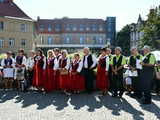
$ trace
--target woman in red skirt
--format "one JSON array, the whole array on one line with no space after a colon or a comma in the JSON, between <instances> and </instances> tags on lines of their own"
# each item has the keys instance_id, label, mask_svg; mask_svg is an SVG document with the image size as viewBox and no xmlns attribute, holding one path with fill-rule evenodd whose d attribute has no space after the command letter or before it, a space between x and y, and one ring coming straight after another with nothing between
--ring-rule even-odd
<instances>
[{"instance_id":1,"label":"woman in red skirt","mask_svg":"<svg viewBox=\"0 0 160 120\"><path fill-rule=\"evenodd\" d=\"M46 80L45 70L46 68L46 59L44 55L43 57L43 52L41 50L37 50L36 55L34 59L35 62L34 67L34 73L33 82L33 86L37 88L38 90L42 91L44 87L44 83Z\"/></svg>"},{"instance_id":2,"label":"woman in red skirt","mask_svg":"<svg viewBox=\"0 0 160 120\"><path fill-rule=\"evenodd\" d=\"M103 95L107 94L107 93L109 86L109 79L108 75L109 63L109 58L106 54L106 48L102 48L101 50L101 54L98 60L97 76L96 84L97 88L101 90Z\"/></svg>"},{"instance_id":3,"label":"woman in red skirt","mask_svg":"<svg viewBox=\"0 0 160 120\"><path fill-rule=\"evenodd\" d=\"M67 52L68 51L64 50L62 51L62 55L59 61L59 65L60 77L60 89L63 90L66 95L70 95L69 91L71 88L71 84L69 75L70 61L70 60L67 56Z\"/></svg>"},{"instance_id":4,"label":"woman in red skirt","mask_svg":"<svg viewBox=\"0 0 160 120\"><path fill-rule=\"evenodd\" d=\"M82 75L81 76L79 72L83 65L81 64L83 64L81 60L80 59L80 55L79 54L75 54L74 57L74 59L71 63L71 67L70 72L71 72L70 76L71 82L71 86L72 92L73 90L75 94L79 94L81 92L79 91L84 91L85 89L85 81L83 76Z\"/></svg>"},{"instance_id":5,"label":"woman in red skirt","mask_svg":"<svg viewBox=\"0 0 160 120\"><path fill-rule=\"evenodd\" d=\"M57 61L54 55L52 50L50 50L48 51L47 66L46 72L47 76L47 81L45 83L45 90L46 92L50 92L56 89L55 73L57 71L55 71L57 68Z\"/></svg>"}]
</instances>

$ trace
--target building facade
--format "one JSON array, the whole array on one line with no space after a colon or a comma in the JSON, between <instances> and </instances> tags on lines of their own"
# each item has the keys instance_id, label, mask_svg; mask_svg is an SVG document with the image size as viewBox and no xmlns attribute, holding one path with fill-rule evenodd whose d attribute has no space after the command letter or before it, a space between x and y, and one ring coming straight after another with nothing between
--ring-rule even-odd
<instances>
[{"instance_id":1,"label":"building facade","mask_svg":"<svg viewBox=\"0 0 160 120\"><path fill-rule=\"evenodd\" d=\"M109 45L114 46L115 45L115 41L116 37L115 39L116 33L116 17L107 17L106 22L106 38L108 42L108 44L111 44Z\"/></svg>"},{"instance_id":2,"label":"building facade","mask_svg":"<svg viewBox=\"0 0 160 120\"><path fill-rule=\"evenodd\" d=\"M55 49L53 48L68 49L70 53L71 52L74 52L85 47L90 47L92 50L96 50L109 44L113 44L115 39L116 27L116 18L114 17L109 17L108 16L106 20L100 19L93 19L83 18L85 19L69 18L65 17L61 19L40 19L40 17L35 21L23 12L13 1L14 0L0 0L0 54L9 50L15 52L19 49L21 48L28 52L29 50L41 48L42 50Z\"/></svg>"},{"instance_id":3,"label":"building facade","mask_svg":"<svg viewBox=\"0 0 160 120\"><path fill-rule=\"evenodd\" d=\"M17 52L18 49L23 49L27 52L32 49L33 49L34 45L34 37L35 39L34 30L34 21L21 10L12 0L0 0L0 53L5 53L3 52L10 51Z\"/></svg>"},{"instance_id":4,"label":"building facade","mask_svg":"<svg viewBox=\"0 0 160 120\"><path fill-rule=\"evenodd\" d=\"M99 19L88 19L66 18L49 20L47 19L40 19L38 16L36 27L37 32L36 43L36 47L39 48L47 50L48 49L59 48L64 49L68 49L70 53L71 52L76 51L83 48L84 47L89 47L93 50L96 50L107 45L107 44L111 42L107 39L108 32L106 28L108 22L107 20Z\"/></svg>"},{"instance_id":5,"label":"building facade","mask_svg":"<svg viewBox=\"0 0 160 120\"><path fill-rule=\"evenodd\" d=\"M145 23L144 19L143 21L140 14L137 22L138 23L134 23L130 25L131 29L130 34L130 45L131 49L133 47L139 47L141 39L142 39L144 32L143 34L143 30L142 32L141 29L144 25Z\"/></svg>"}]
</instances>

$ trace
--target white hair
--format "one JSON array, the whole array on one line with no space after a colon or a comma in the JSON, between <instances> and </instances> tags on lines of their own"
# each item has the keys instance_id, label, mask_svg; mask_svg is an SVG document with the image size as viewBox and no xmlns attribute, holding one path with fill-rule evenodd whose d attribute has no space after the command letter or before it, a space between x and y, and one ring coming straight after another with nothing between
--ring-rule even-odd
<instances>
[{"instance_id":1,"label":"white hair","mask_svg":"<svg viewBox=\"0 0 160 120\"><path fill-rule=\"evenodd\" d=\"M151 50L150 46L146 45L143 47L143 50Z\"/></svg>"},{"instance_id":2,"label":"white hair","mask_svg":"<svg viewBox=\"0 0 160 120\"><path fill-rule=\"evenodd\" d=\"M138 50L137 47L133 46L133 48L132 46L130 50L132 51L133 50Z\"/></svg>"},{"instance_id":3,"label":"white hair","mask_svg":"<svg viewBox=\"0 0 160 120\"><path fill-rule=\"evenodd\" d=\"M90 48L88 47L84 47L84 50L86 50L90 51Z\"/></svg>"},{"instance_id":4,"label":"white hair","mask_svg":"<svg viewBox=\"0 0 160 120\"><path fill-rule=\"evenodd\" d=\"M63 53L68 54L67 50L62 50L62 55Z\"/></svg>"},{"instance_id":5,"label":"white hair","mask_svg":"<svg viewBox=\"0 0 160 120\"><path fill-rule=\"evenodd\" d=\"M116 47L115 50L119 50L121 53L122 51L121 47Z\"/></svg>"}]
</instances>

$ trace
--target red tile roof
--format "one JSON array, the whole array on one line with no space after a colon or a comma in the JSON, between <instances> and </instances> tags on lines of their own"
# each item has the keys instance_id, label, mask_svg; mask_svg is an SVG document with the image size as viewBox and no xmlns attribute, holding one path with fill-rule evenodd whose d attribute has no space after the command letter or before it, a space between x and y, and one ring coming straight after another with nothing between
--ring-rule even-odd
<instances>
[{"instance_id":1,"label":"red tile roof","mask_svg":"<svg viewBox=\"0 0 160 120\"><path fill-rule=\"evenodd\" d=\"M10 0L10 1L2 3L0 3L0 16L4 16L3 17L5 16L14 17L28 19L32 19L27 15L13 2L11 1L13 0Z\"/></svg>"}]
</instances>

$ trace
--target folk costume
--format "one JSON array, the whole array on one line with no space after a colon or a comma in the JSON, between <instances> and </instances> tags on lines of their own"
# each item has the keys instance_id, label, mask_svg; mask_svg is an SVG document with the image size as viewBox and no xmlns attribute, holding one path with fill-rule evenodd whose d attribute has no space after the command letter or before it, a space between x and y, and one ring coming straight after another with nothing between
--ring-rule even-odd
<instances>
[{"instance_id":1,"label":"folk costume","mask_svg":"<svg viewBox=\"0 0 160 120\"><path fill-rule=\"evenodd\" d=\"M96 87L102 91L108 91L109 87L109 77L108 73L109 67L109 57L107 56L100 56L98 61L97 74Z\"/></svg>"},{"instance_id":2,"label":"folk costume","mask_svg":"<svg viewBox=\"0 0 160 120\"><path fill-rule=\"evenodd\" d=\"M127 64L126 63L126 60L124 56L120 54L121 55L115 55L112 60L111 64L113 69L112 68L113 75L112 77L113 81L112 79L113 92L113 96L116 97L118 94L120 98L121 96L122 98L123 93L124 93L123 78L123 65ZM116 73L113 72L115 69L116 71Z\"/></svg>"},{"instance_id":3,"label":"folk costume","mask_svg":"<svg viewBox=\"0 0 160 120\"><path fill-rule=\"evenodd\" d=\"M35 62L34 57L30 57L27 59L27 63L26 68L27 69L26 74L27 84L27 88L29 88L32 84L33 80L34 68L34 64Z\"/></svg>"},{"instance_id":4,"label":"folk costume","mask_svg":"<svg viewBox=\"0 0 160 120\"><path fill-rule=\"evenodd\" d=\"M60 73L59 69L56 69L55 72L55 85L56 83L55 87L56 85L56 90L59 90L60 88ZM55 57L57 61L57 66L58 68L59 61L61 57L60 53L57 57L56 55Z\"/></svg>"},{"instance_id":5,"label":"folk costume","mask_svg":"<svg viewBox=\"0 0 160 120\"><path fill-rule=\"evenodd\" d=\"M43 89L44 85L44 82L46 82L46 78L47 80L45 71L46 67L46 58L42 55L40 56L35 56L34 61L35 62L34 65L34 72L33 83L32 83L34 87L42 87Z\"/></svg>"},{"instance_id":6,"label":"folk costume","mask_svg":"<svg viewBox=\"0 0 160 120\"><path fill-rule=\"evenodd\" d=\"M89 93L93 92L94 84L95 77L94 70L96 68L97 64L97 60L95 56L91 54L90 54L86 56L84 56L82 62L83 60L83 65L81 73L84 77L85 79L85 88L88 93Z\"/></svg>"},{"instance_id":7,"label":"folk costume","mask_svg":"<svg viewBox=\"0 0 160 120\"><path fill-rule=\"evenodd\" d=\"M15 72L14 79L18 80L19 81L26 79L25 78L25 72L27 61L26 57L24 55L22 56L17 56L15 59ZM19 67L20 64L21 67Z\"/></svg>"},{"instance_id":8,"label":"folk costume","mask_svg":"<svg viewBox=\"0 0 160 120\"><path fill-rule=\"evenodd\" d=\"M14 75L14 62L15 62L13 58L11 57L7 58L6 58L1 61L1 65L3 68L3 75L5 86L6 89L11 88L12 88L12 86Z\"/></svg>"},{"instance_id":9,"label":"folk costume","mask_svg":"<svg viewBox=\"0 0 160 120\"><path fill-rule=\"evenodd\" d=\"M133 56L133 55L129 57L128 64L131 71L137 72L137 76L131 76L132 84L133 92L134 92L133 96L136 97L140 98L141 97L140 88L139 90L140 84L139 86L140 80L140 76L142 68L142 65L141 67L140 62L142 62L142 60L143 56L139 54L135 56Z\"/></svg>"},{"instance_id":10,"label":"folk costume","mask_svg":"<svg viewBox=\"0 0 160 120\"><path fill-rule=\"evenodd\" d=\"M71 64L71 68L70 71L71 71L70 75L71 83L71 87L72 91L78 91L78 92L86 90L85 89L85 82L84 78L80 73L79 69L81 69L82 65L83 64L81 60L73 60Z\"/></svg>"},{"instance_id":11,"label":"folk costume","mask_svg":"<svg viewBox=\"0 0 160 120\"><path fill-rule=\"evenodd\" d=\"M47 81L45 83L45 90L48 92L52 92L50 91L56 90L57 86L55 85L57 85L56 80L56 73L55 69L56 71L58 66L57 59L55 57L51 57L47 59L47 66L46 70L47 76Z\"/></svg>"},{"instance_id":12,"label":"folk costume","mask_svg":"<svg viewBox=\"0 0 160 120\"><path fill-rule=\"evenodd\" d=\"M71 60L67 57L63 59L62 56L59 61L59 65L60 79L60 89L66 91L66 90L70 90L71 88L71 83L69 75L70 61Z\"/></svg>"},{"instance_id":13,"label":"folk costume","mask_svg":"<svg viewBox=\"0 0 160 120\"><path fill-rule=\"evenodd\" d=\"M142 71L140 77L140 89L143 94L144 92L144 101L142 102L147 103L151 103L151 95L152 85L154 77L154 65L156 62L155 56L151 53L147 53L149 54L146 54L143 58L142 62L145 64L150 64L153 66L149 66L143 65Z\"/></svg>"}]
</instances>

